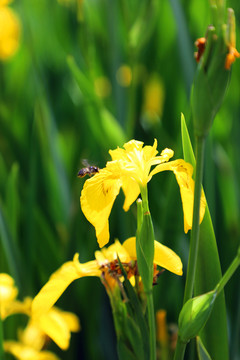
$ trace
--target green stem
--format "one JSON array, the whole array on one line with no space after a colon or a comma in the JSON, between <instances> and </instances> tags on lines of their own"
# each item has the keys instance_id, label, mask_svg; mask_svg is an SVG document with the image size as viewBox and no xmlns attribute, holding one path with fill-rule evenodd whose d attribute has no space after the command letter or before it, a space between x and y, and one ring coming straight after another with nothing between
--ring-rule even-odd
<instances>
[{"instance_id":1,"label":"green stem","mask_svg":"<svg viewBox=\"0 0 240 360\"><path fill-rule=\"evenodd\" d=\"M174 360L183 359L184 357L185 350L186 346L186 344L182 342L178 339L176 347L174 356Z\"/></svg>"},{"instance_id":2,"label":"green stem","mask_svg":"<svg viewBox=\"0 0 240 360\"><path fill-rule=\"evenodd\" d=\"M202 187L201 185L202 183L203 171L204 153L205 137L196 137L196 170L195 181L194 196L193 217L192 230L191 235L189 256L186 281L184 296L184 304L192 297L195 278L196 269L198 252L199 244L199 234L200 204ZM175 351L174 360L183 360L185 351L186 344L181 342L178 338L177 346Z\"/></svg>"},{"instance_id":3,"label":"green stem","mask_svg":"<svg viewBox=\"0 0 240 360\"><path fill-rule=\"evenodd\" d=\"M4 355L3 340L3 323L0 315L0 360L3 360L4 359Z\"/></svg>"},{"instance_id":4,"label":"green stem","mask_svg":"<svg viewBox=\"0 0 240 360\"><path fill-rule=\"evenodd\" d=\"M147 293L147 297L148 313L148 320L150 332L150 359L152 360L156 360L156 336L155 319L155 315L153 299L153 295L152 291Z\"/></svg>"},{"instance_id":5,"label":"green stem","mask_svg":"<svg viewBox=\"0 0 240 360\"><path fill-rule=\"evenodd\" d=\"M219 282L215 289L217 292L217 296L222 291L224 287L230 279L240 264L240 247L239 247L237 255L234 259L229 267Z\"/></svg>"},{"instance_id":6,"label":"green stem","mask_svg":"<svg viewBox=\"0 0 240 360\"><path fill-rule=\"evenodd\" d=\"M203 171L204 153L205 137L196 137L196 170L195 181L194 196L193 219L191 237L190 244L190 248L188 264L186 283L185 288L184 299L184 303L192 297L195 277L199 244L199 230L200 208L201 192L202 188L201 184L202 184Z\"/></svg>"}]
</instances>

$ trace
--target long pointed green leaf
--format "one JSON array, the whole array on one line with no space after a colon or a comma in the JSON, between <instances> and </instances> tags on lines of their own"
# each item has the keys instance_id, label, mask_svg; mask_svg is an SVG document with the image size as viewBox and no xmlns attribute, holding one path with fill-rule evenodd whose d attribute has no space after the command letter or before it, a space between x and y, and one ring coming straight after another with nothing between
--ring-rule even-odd
<instances>
[{"instance_id":1,"label":"long pointed green leaf","mask_svg":"<svg viewBox=\"0 0 240 360\"><path fill-rule=\"evenodd\" d=\"M203 344L200 337L197 337L196 339L197 351L199 360L211 360L211 358Z\"/></svg>"},{"instance_id":2,"label":"long pointed green leaf","mask_svg":"<svg viewBox=\"0 0 240 360\"><path fill-rule=\"evenodd\" d=\"M8 264L11 276L13 276L14 279L17 285L17 287L21 287L22 274L21 271L19 256L19 251L16 247L16 243L15 245L12 237L3 213L1 207L0 209L0 244L5 254Z\"/></svg>"},{"instance_id":3,"label":"long pointed green leaf","mask_svg":"<svg viewBox=\"0 0 240 360\"><path fill-rule=\"evenodd\" d=\"M212 290L216 285L222 276L217 246L211 218L208 207L207 205L204 218L200 227L199 250L198 257L194 290L195 296ZM216 301L211 315L206 325L200 335L204 345L213 359L224 360L229 359L228 350L227 329L226 312L224 292L222 292ZM181 121L182 143L183 145L184 159L195 167L195 159L190 139L184 117L182 114Z\"/></svg>"}]
</instances>

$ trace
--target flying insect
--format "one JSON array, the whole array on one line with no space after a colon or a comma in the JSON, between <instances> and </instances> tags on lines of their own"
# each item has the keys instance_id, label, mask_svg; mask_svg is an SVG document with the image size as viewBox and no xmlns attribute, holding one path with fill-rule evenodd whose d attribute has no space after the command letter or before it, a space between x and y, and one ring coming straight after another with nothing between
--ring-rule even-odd
<instances>
[{"instance_id":1,"label":"flying insect","mask_svg":"<svg viewBox=\"0 0 240 360\"><path fill-rule=\"evenodd\" d=\"M94 175L99 172L99 167L98 167L94 165L89 165L88 160L84 159L83 158L82 162L85 167L79 170L78 174L76 175L80 178L82 178L86 176L87 174L90 177Z\"/></svg>"}]
</instances>

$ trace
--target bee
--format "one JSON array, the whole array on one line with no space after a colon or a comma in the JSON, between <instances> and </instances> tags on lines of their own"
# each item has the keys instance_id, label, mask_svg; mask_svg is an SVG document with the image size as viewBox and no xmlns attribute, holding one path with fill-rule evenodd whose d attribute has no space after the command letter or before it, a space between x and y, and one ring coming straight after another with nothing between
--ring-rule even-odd
<instances>
[{"instance_id":1,"label":"bee","mask_svg":"<svg viewBox=\"0 0 240 360\"><path fill-rule=\"evenodd\" d=\"M86 175L91 176L92 176L99 172L99 168L96 166L90 166L85 159L83 162L86 167L83 168L79 170L78 174L76 175L80 178L82 178L86 176Z\"/></svg>"}]
</instances>

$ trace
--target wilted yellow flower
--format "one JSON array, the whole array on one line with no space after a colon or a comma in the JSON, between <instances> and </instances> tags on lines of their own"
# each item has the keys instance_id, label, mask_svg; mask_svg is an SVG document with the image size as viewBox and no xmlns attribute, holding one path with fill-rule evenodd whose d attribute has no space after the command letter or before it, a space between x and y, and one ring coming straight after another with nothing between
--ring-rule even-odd
<instances>
[{"instance_id":1,"label":"wilted yellow flower","mask_svg":"<svg viewBox=\"0 0 240 360\"><path fill-rule=\"evenodd\" d=\"M17 50L19 44L20 34L20 23L18 18L16 14L10 8L6 6L11 2L7 0L0 0L0 59L5 60L14 55Z\"/></svg>"},{"instance_id":2,"label":"wilted yellow flower","mask_svg":"<svg viewBox=\"0 0 240 360\"><path fill-rule=\"evenodd\" d=\"M112 277L115 281L121 277L121 272L116 258L119 257L129 278L135 275L136 261L136 238L133 237L128 239L121 245L119 241L115 241L115 243L107 248L95 252L95 260L94 260L81 264L78 259L78 254L75 254L73 261L66 262L62 267L53 274L45 285L40 291L37 296L33 299L32 308L33 319L42 318L44 314L48 314L49 310L55 303L65 290L74 280L88 276L94 276L101 277L106 275ZM154 264L158 265L178 275L182 275L182 263L180 258L172 250L156 241L155 240L154 247L155 245Z\"/></svg>"},{"instance_id":3,"label":"wilted yellow flower","mask_svg":"<svg viewBox=\"0 0 240 360\"><path fill-rule=\"evenodd\" d=\"M167 148L161 152L160 156L157 156L157 142L155 138L153 146L144 146L143 142L132 140L125 144L123 149L119 148L109 151L113 161L107 162L106 167L102 169L95 175L86 181L83 188L80 199L82 210L89 222L95 227L97 239L100 247L103 247L109 240L109 226L108 219L115 199L122 187L125 197L123 208L127 212L132 203L136 200L142 190L155 174L167 170L173 171L179 184L183 207L184 217L184 229L186 233L192 226L193 199L194 193L194 182L192 178L193 170L192 165L181 159L168 162L174 154L173 150ZM200 218L202 222L205 210L205 198L202 194L201 203L201 211ZM152 171L150 168L156 165Z\"/></svg>"}]
</instances>

